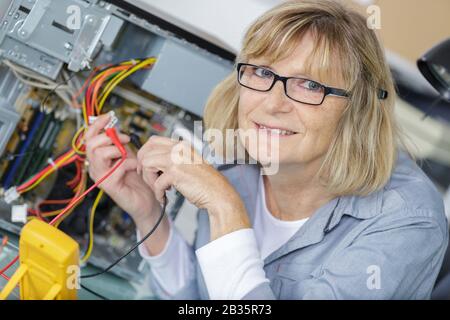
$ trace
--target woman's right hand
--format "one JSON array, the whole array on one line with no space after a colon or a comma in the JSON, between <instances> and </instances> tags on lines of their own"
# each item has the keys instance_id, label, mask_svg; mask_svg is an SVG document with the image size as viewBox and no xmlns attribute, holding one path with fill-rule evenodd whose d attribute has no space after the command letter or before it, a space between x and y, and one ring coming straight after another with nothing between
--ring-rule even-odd
<instances>
[{"instance_id":1,"label":"woman's right hand","mask_svg":"<svg viewBox=\"0 0 450 320\"><path fill-rule=\"evenodd\" d=\"M107 179L99 185L112 199L115 202L125 211L131 215L136 224L144 223L144 221L153 221L158 214L161 208L159 203L155 198L154 194L150 187L144 182L141 176L137 174L137 160L136 156L127 146L127 157L123 164ZM85 135L86 153L88 162L89 174L92 180L97 181L110 170L121 156L119 149L115 146L107 135L102 131L109 121L111 117L106 114L98 117L88 129ZM120 140L122 144L126 144L131 140L126 134L118 134Z\"/></svg>"}]
</instances>

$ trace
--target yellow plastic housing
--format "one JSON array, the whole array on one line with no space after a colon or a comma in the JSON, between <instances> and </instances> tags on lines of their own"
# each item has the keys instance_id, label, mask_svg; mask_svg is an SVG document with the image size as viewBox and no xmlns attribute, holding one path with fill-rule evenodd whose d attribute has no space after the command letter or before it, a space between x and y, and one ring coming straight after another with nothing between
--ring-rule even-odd
<instances>
[{"instance_id":1,"label":"yellow plastic housing","mask_svg":"<svg viewBox=\"0 0 450 320\"><path fill-rule=\"evenodd\" d=\"M70 300L77 299L77 293L79 265L79 246L74 240L64 233L56 228L38 219L34 219L26 224L22 230L19 244L20 262L20 266L7 285L2 292L3 297L9 293L16 285L20 280L20 293L21 299L30 300L53 299L62 300Z\"/></svg>"}]
</instances>

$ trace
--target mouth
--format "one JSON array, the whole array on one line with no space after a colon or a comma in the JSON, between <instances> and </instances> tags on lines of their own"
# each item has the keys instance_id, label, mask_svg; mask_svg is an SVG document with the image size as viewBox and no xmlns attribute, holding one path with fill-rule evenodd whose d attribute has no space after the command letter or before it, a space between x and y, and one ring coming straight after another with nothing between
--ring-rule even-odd
<instances>
[{"instance_id":1,"label":"mouth","mask_svg":"<svg viewBox=\"0 0 450 320\"><path fill-rule=\"evenodd\" d=\"M292 136L299 133L285 128L284 128L262 124L255 122L253 122L253 123L258 131L259 132L271 135L272 136L286 137L291 136Z\"/></svg>"}]
</instances>

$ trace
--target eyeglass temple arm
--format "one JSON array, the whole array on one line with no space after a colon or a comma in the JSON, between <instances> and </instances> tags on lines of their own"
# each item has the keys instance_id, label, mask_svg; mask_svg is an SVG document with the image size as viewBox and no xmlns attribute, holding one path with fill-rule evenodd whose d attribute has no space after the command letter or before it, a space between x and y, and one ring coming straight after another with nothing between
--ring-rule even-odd
<instances>
[{"instance_id":1,"label":"eyeglass temple arm","mask_svg":"<svg viewBox=\"0 0 450 320\"><path fill-rule=\"evenodd\" d=\"M330 94L338 96L349 97L350 95L350 93L344 90L335 88L327 87L327 94ZM383 100L387 99L389 95L387 91L382 89L379 89L377 93L377 95L378 99Z\"/></svg>"}]
</instances>

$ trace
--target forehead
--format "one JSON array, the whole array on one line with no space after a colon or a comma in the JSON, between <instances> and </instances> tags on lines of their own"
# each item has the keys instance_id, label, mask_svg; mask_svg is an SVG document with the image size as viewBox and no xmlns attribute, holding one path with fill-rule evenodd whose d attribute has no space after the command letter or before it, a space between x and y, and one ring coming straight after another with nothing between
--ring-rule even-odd
<instances>
[{"instance_id":1,"label":"forehead","mask_svg":"<svg viewBox=\"0 0 450 320\"><path fill-rule=\"evenodd\" d=\"M345 85L342 74L341 62L337 50L333 50L332 46L326 38L315 36L312 32L308 31L284 44L286 47L283 53L274 54L272 51L262 52L262 54L249 57L249 63L268 66L273 70L278 73L285 76L292 76L305 77L332 86L337 86L344 87Z\"/></svg>"}]
</instances>

